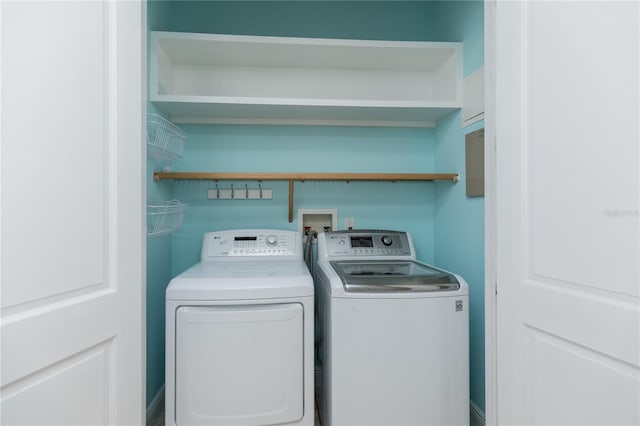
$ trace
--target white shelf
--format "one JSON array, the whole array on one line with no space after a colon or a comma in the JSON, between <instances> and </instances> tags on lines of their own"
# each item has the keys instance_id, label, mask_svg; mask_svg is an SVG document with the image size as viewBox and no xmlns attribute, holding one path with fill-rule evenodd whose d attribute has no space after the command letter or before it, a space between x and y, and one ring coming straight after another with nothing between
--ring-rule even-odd
<instances>
[{"instance_id":1,"label":"white shelf","mask_svg":"<svg viewBox=\"0 0 640 426\"><path fill-rule=\"evenodd\" d=\"M173 123L284 124L403 126L413 127L432 127L438 119L462 106L462 43L320 39L156 32L151 33L151 100L169 115Z\"/></svg>"}]
</instances>

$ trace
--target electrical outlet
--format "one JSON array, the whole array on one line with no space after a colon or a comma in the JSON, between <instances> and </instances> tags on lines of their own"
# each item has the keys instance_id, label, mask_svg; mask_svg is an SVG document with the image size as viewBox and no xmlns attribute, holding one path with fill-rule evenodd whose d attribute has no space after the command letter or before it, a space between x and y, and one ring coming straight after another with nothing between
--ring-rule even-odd
<instances>
[{"instance_id":1,"label":"electrical outlet","mask_svg":"<svg viewBox=\"0 0 640 426\"><path fill-rule=\"evenodd\" d=\"M353 217L349 217L344 219L344 226L346 230L354 229L355 227L355 220Z\"/></svg>"}]
</instances>

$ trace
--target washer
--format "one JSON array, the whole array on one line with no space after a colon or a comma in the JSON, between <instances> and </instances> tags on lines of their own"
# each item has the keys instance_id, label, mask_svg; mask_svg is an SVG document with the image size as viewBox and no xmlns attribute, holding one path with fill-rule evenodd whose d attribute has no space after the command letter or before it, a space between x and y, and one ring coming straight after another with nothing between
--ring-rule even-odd
<instances>
[{"instance_id":1,"label":"washer","mask_svg":"<svg viewBox=\"0 0 640 426\"><path fill-rule=\"evenodd\" d=\"M213 232L204 235L200 262L173 279L166 290L166 385L165 424L173 426L202 425L273 425L277 424L314 425L313 367L314 333L313 315L314 309L313 280L302 258L301 236L296 232L280 230L257 229Z\"/></svg>"},{"instance_id":2,"label":"washer","mask_svg":"<svg viewBox=\"0 0 640 426\"><path fill-rule=\"evenodd\" d=\"M318 398L322 425L469 425L468 291L466 282L459 276L416 261L414 248L410 235L404 232L371 230L325 232L318 236L318 261L316 272L319 336L318 357L322 380L322 390Z\"/></svg>"}]
</instances>

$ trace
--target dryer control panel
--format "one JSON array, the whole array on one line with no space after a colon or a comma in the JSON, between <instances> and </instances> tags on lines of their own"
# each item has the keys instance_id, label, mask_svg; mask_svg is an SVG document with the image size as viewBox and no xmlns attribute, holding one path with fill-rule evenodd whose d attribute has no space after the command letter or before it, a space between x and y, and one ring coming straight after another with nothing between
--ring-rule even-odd
<instances>
[{"instance_id":1,"label":"dryer control panel","mask_svg":"<svg viewBox=\"0 0 640 426\"><path fill-rule=\"evenodd\" d=\"M267 229L250 229L246 230L235 230L211 232L204 235L200 261L210 261L225 258L235 257L244 259L248 257L267 258L273 259L273 257L302 258L301 244L299 242L301 238L299 233L294 231Z\"/></svg>"},{"instance_id":2,"label":"dryer control panel","mask_svg":"<svg viewBox=\"0 0 640 426\"><path fill-rule=\"evenodd\" d=\"M409 236L406 232L381 230L350 230L348 231L336 231L326 232L323 239L323 243L320 249L324 252L320 254L329 257L342 256L410 256L413 254Z\"/></svg>"}]
</instances>

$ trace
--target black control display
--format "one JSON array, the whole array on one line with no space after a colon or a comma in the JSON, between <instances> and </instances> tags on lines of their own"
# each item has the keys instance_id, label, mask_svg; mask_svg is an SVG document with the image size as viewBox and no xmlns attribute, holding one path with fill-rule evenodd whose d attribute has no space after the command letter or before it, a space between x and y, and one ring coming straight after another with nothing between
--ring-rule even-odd
<instances>
[{"instance_id":1,"label":"black control display","mask_svg":"<svg viewBox=\"0 0 640 426\"><path fill-rule=\"evenodd\" d=\"M234 237L234 241L256 241L257 239L258 238L254 236L252 237L249 236L245 237L236 237L238 236Z\"/></svg>"},{"instance_id":2,"label":"black control display","mask_svg":"<svg viewBox=\"0 0 640 426\"><path fill-rule=\"evenodd\" d=\"M351 236L350 239L351 247L354 248L372 248L373 246L373 239L371 236L365 237L367 236Z\"/></svg>"}]
</instances>

